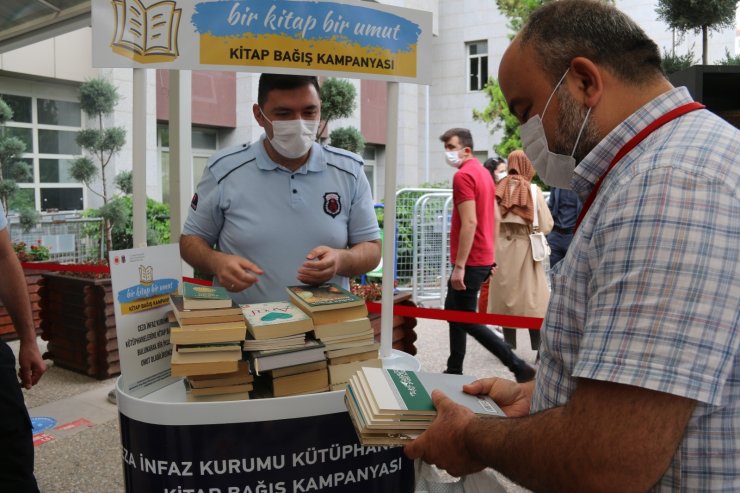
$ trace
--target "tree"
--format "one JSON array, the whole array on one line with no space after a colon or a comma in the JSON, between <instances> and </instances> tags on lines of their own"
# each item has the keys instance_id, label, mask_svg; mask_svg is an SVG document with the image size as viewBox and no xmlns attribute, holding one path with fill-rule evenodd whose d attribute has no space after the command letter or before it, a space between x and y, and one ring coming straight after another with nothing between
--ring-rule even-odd
<instances>
[{"instance_id":1,"label":"tree","mask_svg":"<svg viewBox=\"0 0 740 493\"><path fill-rule=\"evenodd\" d=\"M320 127L316 137L317 142L325 130L329 122L336 119L350 117L355 109L356 90L353 84L346 80L330 78L322 82L320 95L322 107L321 110L321 116L323 123Z\"/></svg>"},{"instance_id":2,"label":"tree","mask_svg":"<svg viewBox=\"0 0 740 493\"><path fill-rule=\"evenodd\" d=\"M702 32L702 64L708 64L708 30L717 30L734 25L736 11L738 0L658 0L656 11L660 19L664 20L670 27L682 32L692 31L696 33Z\"/></svg>"},{"instance_id":3,"label":"tree","mask_svg":"<svg viewBox=\"0 0 740 493\"><path fill-rule=\"evenodd\" d=\"M125 143L126 130L122 127L104 128L103 118L111 114L120 98L115 86L106 80L102 79L92 79L80 86L80 107L88 115L89 119L97 121L97 128L80 129L76 138L77 144L90 155L94 157L97 163L87 156L79 157L73 161L70 170L70 175L75 179L85 184L88 189L103 200L103 205L100 209L100 213L103 218L106 243L105 259L112 246L112 225L125 219L125 212L119 203L112 202L108 189L108 177L106 173L106 169L114 155L119 152ZM103 190L98 191L94 187L96 180L99 176Z\"/></svg>"},{"instance_id":4,"label":"tree","mask_svg":"<svg viewBox=\"0 0 740 493\"><path fill-rule=\"evenodd\" d=\"M0 200L5 211L6 217L9 213L9 202L18 190L17 181L27 181L32 177L30 165L20 159L20 155L24 152L26 147L24 142L20 138L10 135L5 127L5 123L13 119L13 112L9 105L0 97Z\"/></svg>"},{"instance_id":5,"label":"tree","mask_svg":"<svg viewBox=\"0 0 740 493\"><path fill-rule=\"evenodd\" d=\"M354 127L343 127L333 130L330 134L330 142L332 146L344 149L361 155L365 145L364 139L361 133Z\"/></svg>"},{"instance_id":6,"label":"tree","mask_svg":"<svg viewBox=\"0 0 740 493\"><path fill-rule=\"evenodd\" d=\"M473 109L473 120L485 122L492 133L502 129L504 130L504 138L493 148L498 156L506 157L511 151L522 148L519 132L519 123L516 117L511 114L499 84L497 80L491 77L484 87L483 91L489 99L487 107L481 111Z\"/></svg>"},{"instance_id":7,"label":"tree","mask_svg":"<svg viewBox=\"0 0 740 493\"><path fill-rule=\"evenodd\" d=\"M547 0L494 0L499 11L509 19L508 26L514 34L519 32L531 13L544 3Z\"/></svg>"},{"instance_id":8,"label":"tree","mask_svg":"<svg viewBox=\"0 0 740 493\"><path fill-rule=\"evenodd\" d=\"M676 55L675 52L670 53L664 48L663 55L661 61L661 65L665 73L669 74L686 69L693 65L695 62L695 56L692 48L684 55Z\"/></svg>"}]
</instances>

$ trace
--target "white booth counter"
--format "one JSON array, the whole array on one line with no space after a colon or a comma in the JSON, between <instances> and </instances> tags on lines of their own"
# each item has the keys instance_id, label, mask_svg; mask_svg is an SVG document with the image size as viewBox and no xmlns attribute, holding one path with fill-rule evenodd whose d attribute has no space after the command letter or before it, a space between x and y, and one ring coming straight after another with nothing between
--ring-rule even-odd
<instances>
[{"instance_id":1,"label":"white booth counter","mask_svg":"<svg viewBox=\"0 0 740 493\"><path fill-rule=\"evenodd\" d=\"M183 382L179 380L142 398L133 397L124 390L123 382L119 377L117 387L125 484L127 492L204 493L295 493L319 491L348 492L406 493L414 491L414 463L406 458L401 447L364 447L360 445L343 400L344 390L288 397L235 401L187 402Z\"/></svg>"}]
</instances>

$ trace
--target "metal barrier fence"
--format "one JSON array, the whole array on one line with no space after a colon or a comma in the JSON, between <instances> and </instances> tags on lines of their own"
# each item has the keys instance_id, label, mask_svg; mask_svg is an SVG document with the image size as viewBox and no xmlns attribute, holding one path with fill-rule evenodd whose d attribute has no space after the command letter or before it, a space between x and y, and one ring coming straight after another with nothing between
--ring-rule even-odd
<instances>
[{"instance_id":1,"label":"metal barrier fence","mask_svg":"<svg viewBox=\"0 0 740 493\"><path fill-rule=\"evenodd\" d=\"M396 223L397 235L396 276L399 291L411 291L414 302L421 306L442 306L445 294L447 273L449 265L449 226L451 215L451 189L406 188L396 191Z\"/></svg>"},{"instance_id":2,"label":"metal barrier fence","mask_svg":"<svg viewBox=\"0 0 740 493\"><path fill-rule=\"evenodd\" d=\"M102 258L104 236L102 218L67 218L59 220L48 216L33 228L25 233L20 224L11 217L9 223L9 233L13 242L24 241L28 247L35 244L40 244L49 248L50 257L52 261L77 263L90 260L97 260Z\"/></svg>"}]
</instances>

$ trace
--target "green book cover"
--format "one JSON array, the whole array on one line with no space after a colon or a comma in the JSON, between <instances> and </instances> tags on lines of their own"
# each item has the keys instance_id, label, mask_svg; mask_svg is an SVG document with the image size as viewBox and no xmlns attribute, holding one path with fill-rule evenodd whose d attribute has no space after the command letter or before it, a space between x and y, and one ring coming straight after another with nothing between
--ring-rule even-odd
<instances>
[{"instance_id":1,"label":"green book cover","mask_svg":"<svg viewBox=\"0 0 740 493\"><path fill-rule=\"evenodd\" d=\"M194 300L229 300L230 298L226 288L219 286L208 286L187 282L183 282L182 286L183 288L183 294L184 298Z\"/></svg>"},{"instance_id":2,"label":"green book cover","mask_svg":"<svg viewBox=\"0 0 740 493\"><path fill-rule=\"evenodd\" d=\"M361 298L348 291L335 283L328 283L315 286L308 285L288 286L287 290L291 298L307 307L312 311L364 305L365 301Z\"/></svg>"}]
</instances>

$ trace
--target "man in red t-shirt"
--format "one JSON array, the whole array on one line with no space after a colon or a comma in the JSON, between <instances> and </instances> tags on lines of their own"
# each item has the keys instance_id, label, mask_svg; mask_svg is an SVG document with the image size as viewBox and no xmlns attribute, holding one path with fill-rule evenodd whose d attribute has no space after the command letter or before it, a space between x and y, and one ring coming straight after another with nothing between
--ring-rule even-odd
<instances>
[{"instance_id":1,"label":"man in red t-shirt","mask_svg":"<svg viewBox=\"0 0 740 493\"><path fill-rule=\"evenodd\" d=\"M444 143L446 163L458 170L453 177L453 209L450 241L452 272L448 281L445 309L475 312L477 307L477 297L482 283L489 275L494 262L494 228L495 186L491 175L473 155L473 140L469 129L453 128L444 133L439 139ZM468 333L496 356L513 372L518 382L524 382L533 379L535 370L524 361L515 355L510 346L495 335L486 325L449 322L450 352L445 373L462 374L466 347L466 338Z\"/></svg>"}]
</instances>

